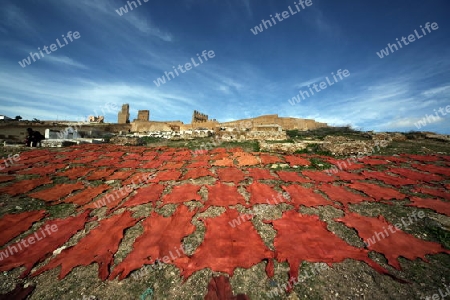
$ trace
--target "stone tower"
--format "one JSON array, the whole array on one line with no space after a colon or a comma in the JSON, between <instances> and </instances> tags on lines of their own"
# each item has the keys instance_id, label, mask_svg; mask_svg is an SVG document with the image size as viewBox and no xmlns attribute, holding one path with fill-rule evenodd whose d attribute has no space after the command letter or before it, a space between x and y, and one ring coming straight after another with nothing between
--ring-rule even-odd
<instances>
[{"instance_id":1,"label":"stone tower","mask_svg":"<svg viewBox=\"0 0 450 300\"><path fill-rule=\"evenodd\" d=\"M121 111L119 111L118 116L118 122L119 124L123 124L130 123L129 116L130 118L129 111L129 104L123 104L122 107Z\"/></svg>"},{"instance_id":2,"label":"stone tower","mask_svg":"<svg viewBox=\"0 0 450 300\"><path fill-rule=\"evenodd\" d=\"M137 120L142 121L149 121L150 114L149 110L139 110L138 113Z\"/></svg>"},{"instance_id":3,"label":"stone tower","mask_svg":"<svg viewBox=\"0 0 450 300\"><path fill-rule=\"evenodd\" d=\"M208 121L208 115L201 113L198 111L194 110L194 112L192 118L192 122L190 123L203 123Z\"/></svg>"}]
</instances>

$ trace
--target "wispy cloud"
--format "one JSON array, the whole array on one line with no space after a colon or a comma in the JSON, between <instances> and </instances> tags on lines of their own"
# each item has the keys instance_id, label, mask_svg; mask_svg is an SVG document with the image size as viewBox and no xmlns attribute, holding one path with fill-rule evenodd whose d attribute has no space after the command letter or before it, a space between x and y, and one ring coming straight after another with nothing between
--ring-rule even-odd
<instances>
[{"instance_id":1,"label":"wispy cloud","mask_svg":"<svg viewBox=\"0 0 450 300\"><path fill-rule=\"evenodd\" d=\"M220 91L224 93L225 94L231 94L230 88L227 86L221 85L220 87L219 85L218 91Z\"/></svg>"},{"instance_id":2,"label":"wispy cloud","mask_svg":"<svg viewBox=\"0 0 450 300\"><path fill-rule=\"evenodd\" d=\"M339 25L330 20L330 18L324 15L318 3L316 3L310 7L308 14L304 14L304 19L307 24L322 34L325 34L329 38L339 39L343 35Z\"/></svg>"},{"instance_id":3,"label":"wispy cloud","mask_svg":"<svg viewBox=\"0 0 450 300\"><path fill-rule=\"evenodd\" d=\"M380 125L380 127L384 128L387 130L397 130L406 129L408 130L417 129L416 125L419 121L424 120L425 115L424 117L405 118L401 118L390 121L387 122ZM437 116L432 118L426 119L427 121L427 125L429 125L443 122L445 119L441 117Z\"/></svg>"},{"instance_id":4,"label":"wispy cloud","mask_svg":"<svg viewBox=\"0 0 450 300\"><path fill-rule=\"evenodd\" d=\"M73 59L66 56L61 56L51 55L47 55L49 56L45 56L45 61L48 61L56 65L66 65L83 69L88 69L88 67L80 63L73 60Z\"/></svg>"},{"instance_id":5,"label":"wispy cloud","mask_svg":"<svg viewBox=\"0 0 450 300\"><path fill-rule=\"evenodd\" d=\"M75 118L92 114L107 102L112 102L119 106L128 102L134 114L137 109L149 109L153 120L179 119L189 123L191 111L197 109L220 121L269 114L315 119L337 125L349 124L369 130L383 130L408 127L416 120L449 102L449 74L450 62L444 21L439 21L440 29L394 56L390 60L382 61L374 54L386 41L387 32L407 33L418 26L417 19L412 17L423 13L431 16L441 12L442 5L422 5L419 10L415 5L397 2L391 4L392 11L405 12L402 22L389 23L379 3L371 2L366 5L334 4L316 0L311 7L261 36L254 37L248 29L270 15L287 9L293 2L268 1L262 6L251 0L180 0L177 4L148 2L119 17L116 10L128 4L126 0L47 0L45 10L39 1L26 1L4 0L5 4L0 12L0 91L0 110L10 115L25 114L24 118L55 118L62 115ZM69 31L80 31L82 38L72 45L46 56L30 67L22 68L16 63ZM215 50L217 56L157 89L152 81L179 64L184 64L204 50ZM287 100L314 83L319 83L340 68L347 68L352 75L294 106L290 105ZM450 118L429 125L448 131ZM106 115L107 121L116 122L117 112Z\"/></svg>"},{"instance_id":6,"label":"wispy cloud","mask_svg":"<svg viewBox=\"0 0 450 300\"><path fill-rule=\"evenodd\" d=\"M300 88L309 86L314 83L316 83L324 79L327 76L322 76L324 77L319 77L312 79L304 81L295 85L296 88Z\"/></svg>"},{"instance_id":7,"label":"wispy cloud","mask_svg":"<svg viewBox=\"0 0 450 300\"><path fill-rule=\"evenodd\" d=\"M124 34L123 30L120 30L122 22L126 22L135 29L144 34L158 38L164 41L169 42L173 40L173 36L169 33L159 28L153 24L148 14L143 13L147 8L144 6L139 9L136 9L120 17L115 11L124 5L128 5L126 1L113 3L109 1L103 0L92 1L88 0L79 0L75 1L67 0L51 0L59 3L57 5L64 5L81 12L93 21L105 27L116 31L120 36Z\"/></svg>"},{"instance_id":8,"label":"wispy cloud","mask_svg":"<svg viewBox=\"0 0 450 300\"><path fill-rule=\"evenodd\" d=\"M253 15L253 14L250 4L250 0L242 0L245 6L250 17L254 16Z\"/></svg>"},{"instance_id":9,"label":"wispy cloud","mask_svg":"<svg viewBox=\"0 0 450 300\"><path fill-rule=\"evenodd\" d=\"M0 25L3 31L13 33L13 32L18 33L16 32L25 33L31 35L37 33L36 29L36 25L30 21L32 19L28 15L17 6L11 3L6 4L2 6L0 22Z\"/></svg>"},{"instance_id":10,"label":"wispy cloud","mask_svg":"<svg viewBox=\"0 0 450 300\"><path fill-rule=\"evenodd\" d=\"M100 111L107 101L120 106L123 103L131 103L134 109L152 109L152 115L159 117L170 115L178 117L186 115L186 109L197 106L197 101L184 92L175 91L165 92L152 87L147 87L136 84L126 84L119 82L105 82L75 79L62 83L52 78L46 78L37 74L12 72L8 74L0 70L0 90L8 89L8 93L0 96L1 102L7 104L10 110L14 108L24 114L24 118L34 118L38 113L41 117L42 109L35 110L31 109L27 110L31 115L25 115L18 107L22 105L30 107L39 102L41 107L45 107L48 102L48 111L43 115L55 114L57 111L75 119L81 116L93 114L95 110ZM116 113L110 115L109 121L115 121ZM50 103L61 103L56 105ZM17 97L9 95L19 95Z\"/></svg>"},{"instance_id":11,"label":"wispy cloud","mask_svg":"<svg viewBox=\"0 0 450 300\"><path fill-rule=\"evenodd\" d=\"M145 18L141 17L134 13L133 14L129 13L121 17L126 20L133 26L141 32L146 34L149 35L154 36L164 41L169 42L173 41L173 36L167 32L163 32L162 30L158 28Z\"/></svg>"},{"instance_id":12,"label":"wispy cloud","mask_svg":"<svg viewBox=\"0 0 450 300\"><path fill-rule=\"evenodd\" d=\"M444 86L431 89L427 90L423 92L423 95L428 97L437 95L441 95L445 93L446 93L447 96L450 89L450 85L446 85L448 86Z\"/></svg>"}]
</instances>

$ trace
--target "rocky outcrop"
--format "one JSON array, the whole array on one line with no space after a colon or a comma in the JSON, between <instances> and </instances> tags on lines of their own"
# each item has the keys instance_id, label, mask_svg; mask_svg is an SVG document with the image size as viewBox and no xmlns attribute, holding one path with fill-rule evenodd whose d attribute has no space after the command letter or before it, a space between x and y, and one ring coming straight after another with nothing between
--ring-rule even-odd
<instances>
[{"instance_id":1,"label":"rocky outcrop","mask_svg":"<svg viewBox=\"0 0 450 300\"><path fill-rule=\"evenodd\" d=\"M321 147L324 151L328 151L337 156L342 156L355 155L359 153L373 153L377 151L381 148L387 147L392 141L388 134L377 134L372 137L372 140L354 140L346 137L340 136L329 136L325 137L324 142Z\"/></svg>"},{"instance_id":2,"label":"rocky outcrop","mask_svg":"<svg viewBox=\"0 0 450 300\"><path fill-rule=\"evenodd\" d=\"M138 137L120 136L115 136L110 139L110 143L118 145L127 145L136 146L141 145L141 143Z\"/></svg>"},{"instance_id":3,"label":"rocky outcrop","mask_svg":"<svg viewBox=\"0 0 450 300\"><path fill-rule=\"evenodd\" d=\"M430 133L425 135L425 137L428 139L432 139L441 141L445 142L449 142L450 140L450 135L443 135L439 134Z\"/></svg>"},{"instance_id":4,"label":"rocky outcrop","mask_svg":"<svg viewBox=\"0 0 450 300\"><path fill-rule=\"evenodd\" d=\"M244 134L246 139L249 140L257 140L261 141L266 140L279 141L286 140L287 136L285 131L249 131Z\"/></svg>"},{"instance_id":5,"label":"rocky outcrop","mask_svg":"<svg viewBox=\"0 0 450 300\"><path fill-rule=\"evenodd\" d=\"M260 141L260 150L262 151L273 152L278 153L291 154L298 150L302 150L306 148L308 144L306 143L301 143L295 142L297 143L268 143L264 141Z\"/></svg>"}]
</instances>

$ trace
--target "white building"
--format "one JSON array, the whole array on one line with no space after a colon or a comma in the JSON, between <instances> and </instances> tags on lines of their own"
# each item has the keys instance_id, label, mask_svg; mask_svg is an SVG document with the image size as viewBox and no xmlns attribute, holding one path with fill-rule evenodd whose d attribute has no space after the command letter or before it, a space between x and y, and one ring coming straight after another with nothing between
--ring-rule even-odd
<instances>
[{"instance_id":1,"label":"white building","mask_svg":"<svg viewBox=\"0 0 450 300\"><path fill-rule=\"evenodd\" d=\"M69 127L63 130L59 130L46 129L45 132L45 138L48 139L79 139L78 132L71 127Z\"/></svg>"},{"instance_id":2,"label":"white building","mask_svg":"<svg viewBox=\"0 0 450 300\"><path fill-rule=\"evenodd\" d=\"M10 118L4 115L0 115L0 120L12 120L12 118Z\"/></svg>"}]
</instances>

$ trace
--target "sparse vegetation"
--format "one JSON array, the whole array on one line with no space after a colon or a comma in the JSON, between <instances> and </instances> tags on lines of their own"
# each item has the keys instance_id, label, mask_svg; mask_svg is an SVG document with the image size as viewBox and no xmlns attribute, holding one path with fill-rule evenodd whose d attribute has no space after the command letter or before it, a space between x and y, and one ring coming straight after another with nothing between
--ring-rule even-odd
<instances>
[{"instance_id":1,"label":"sparse vegetation","mask_svg":"<svg viewBox=\"0 0 450 300\"><path fill-rule=\"evenodd\" d=\"M311 166L309 167L314 168L320 170L326 170L330 168L331 168L332 165L329 163L322 160L318 158L311 158L309 159L311 162Z\"/></svg>"},{"instance_id":2,"label":"sparse vegetation","mask_svg":"<svg viewBox=\"0 0 450 300\"><path fill-rule=\"evenodd\" d=\"M442 227L437 226L427 225L425 229L434 239L445 247L445 248L450 249L450 232L441 228Z\"/></svg>"},{"instance_id":3,"label":"sparse vegetation","mask_svg":"<svg viewBox=\"0 0 450 300\"><path fill-rule=\"evenodd\" d=\"M146 137L140 137L139 140L139 144L143 145L147 145L156 143L160 143L166 139L162 138L149 136L144 136Z\"/></svg>"},{"instance_id":4,"label":"sparse vegetation","mask_svg":"<svg viewBox=\"0 0 450 300\"><path fill-rule=\"evenodd\" d=\"M114 135L112 134L107 134L103 136L104 141L107 143L109 143L111 139Z\"/></svg>"},{"instance_id":5,"label":"sparse vegetation","mask_svg":"<svg viewBox=\"0 0 450 300\"><path fill-rule=\"evenodd\" d=\"M410 131L404 134L409 140L425 139L425 134L421 132L415 131Z\"/></svg>"},{"instance_id":6,"label":"sparse vegetation","mask_svg":"<svg viewBox=\"0 0 450 300\"><path fill-rule=\"evenodd\" d=\"M409 139L405 141L394 141L387 147L381 148L378 154L385 155L396 155L404 153L409 154L431 154L435 153L450 154L450 143L436 140L428 139Z\"/></svg>"},{"instance_id":7,"label":"sparse vegetation","mask_svg":"<svg viewBox=\"0 0 450 300\"><path fill-rule=\"evenodd\" d=\"M272 141L265 141L268 143L295 143L295 142L291 137L290 139L284 140L279 140L281 141L276 140Z\"/></svg>"},{"instance_id":8,"label":"sparse vegetation","mask_svg":"<svg viewBox=\"0 0 450 300\"><path fill-rule=\"evenodd\" d=\"M255 152L259 152L260 150L259 142L257 141L228 141L221 143L220 147L227 148L231 148L240 147L245 151Z\"/></svg>"},{"instance_id":9,"label":"sparse vegetation","mask_svg":"<svg viewBox=\"0 0 450 300\"><path fill-rule=\"evenodd\" d=\"M370 140L371 138L369 134L354 129L349 126L343 127L327 127L304 131L296 130L287 130L286 132L288 136L292 139L306 140L310 139L314 139L323 140L325 137L330 135L335 136L342 136L360 140Z\"/></svg>"},{"instance_id":10,"label":"sparse vegetation","mask_svg":"<svg viewBox=\"0 0 450 300\"><path fill-rule=\"evenodd\" d=\"M19 154L26 149L23 147L4 147L3 144L0 144L0 159L4 157L8 158L8 155L12 155Z\"/></svg>"},{"instance_id":11,"label":"sparse vegetation","mask_svg":"<svg viewBox=\"0 0 450 300\"><path fill-rule=\"evenodd\" d=\"M318 144L312 143L314 144L310 144L304 149L295 151L294 153L297 154L315 154L328 156L332 156L331 152L322 149L320 144Z\"/></svg>"}]
</instances>

